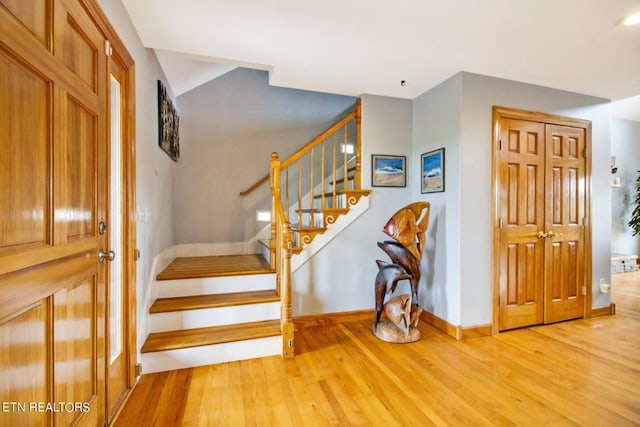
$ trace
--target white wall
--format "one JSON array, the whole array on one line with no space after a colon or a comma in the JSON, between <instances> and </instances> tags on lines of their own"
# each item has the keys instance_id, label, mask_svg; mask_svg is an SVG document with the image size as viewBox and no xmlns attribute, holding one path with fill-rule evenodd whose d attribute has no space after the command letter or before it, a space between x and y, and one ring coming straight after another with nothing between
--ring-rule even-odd
<instances>
[{"instance_id":1,"label":"white wall","mask_svg":"<svg viewBox=\"0 0 640 427\"><path fill-rule=\"evenodd\" d=\"M612 144L611 155L616 157L617 174L609 176L612 181L614 177L620 177L621 187L612 189L612 252L616 254L640 255L640 236L633 236L631 230L628 225L633 207L632 203L635 195L634 183L638 176L640 169L640 122L616 119L612 122Z\"/></svg>"},{"instance_id":2,"label":"white wall","mask_svg":"<svg viewBox=\"0 0 640 427\"><path fill-rule=\"evenodd\" d=\"M389 260L384 252L377 247L377 242L390 239L382 231L382 227L396 211L411 202L410 187L399 188L374 187L370 199L370 208L344 231L340 234L297 271L293 274L292 301L294 316L369 309L374 307L374 284L377 271L376 259ZM410 159L412 127L411 101L370 95L363 95L362 100L362 135L363 145L362 172L364 188L371 188L371 154L403 155ZM407 183L416 172L408 162ZM397 291L408 292L408 282L402 290L400 284Z\"/></svg>"},{"instance_id":3,"label":"white wall","mask_svg":"<svg viewBox=\"0 0 640 427\"><path fill-rule=\"evenodd\" d=\"M141 257L137 264L137 326L138 348L140 348L147 334L146 316L148 307L144 306L150 291L149 287L153 261L155 257L167 248L174 245L173 190L173 179L174 163L158 146L157 99L157 79L166 80L153 51L143 47L125 9L120 1L106 0L99 0L99 4L125 45L135 62L136 116L136 198L138 214L137 219L137 246L141 252Z\"/></svg>"},{"instance_id":4,"label":"white wall","mask_svg":"<svg viewBox=\"0 0 640 427\"><path fill-rule=\"evenodd\" d=\"M238 195L268 173L271 153L276 150L283 160L315 137L353 108L356 98L343 96L269 86L268 72L238 68L177 97L177 108L180 115L181 157L176 166L175 185L174 190L176 239L178 243L246 242L268 224L255 222L256 210L270 210L270 195L268 183L263 184L256 192L242 198Z\"/></svg>"}]
</instances>

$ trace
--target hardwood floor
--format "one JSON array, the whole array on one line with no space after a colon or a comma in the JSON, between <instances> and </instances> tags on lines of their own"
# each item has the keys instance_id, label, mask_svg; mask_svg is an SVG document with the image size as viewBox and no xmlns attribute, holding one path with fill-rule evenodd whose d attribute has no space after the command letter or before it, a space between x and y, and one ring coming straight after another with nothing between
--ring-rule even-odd
<instances>
[{"instance_id":1,"label":"hardwood floor","mask_svg":"<svg viewBox=\"0 0 640 427\"><path fill-rule=\"evenodd\" d=\"M355 316L339 323L324 320L321 325L306 321L298 324L296 356L291 359L272 357L148 375L143 375L116 422L115 426L309 426L432 425L471 426L578 425L627 426L640 425L640 272L614 275L612 291L618 309L616 316L607 316L510 331L494 336L457 341L421 322L422 339L418 343L395 345L379 341L370 331L371 319Z\"/></svg>"},{"instance_id":2,"label":"hardwood floor","mask_svg":"<svg viewBox=\"0 0 640 427\"><path fill-rule=\"evenodd\" d=\"M616 274L612 276L612 286L611 290L612 296L612 300L616 305L616 309L617 313L631 314L635 312L636 314L640 313L640 271Z\"/></svg>"}]
</instances>

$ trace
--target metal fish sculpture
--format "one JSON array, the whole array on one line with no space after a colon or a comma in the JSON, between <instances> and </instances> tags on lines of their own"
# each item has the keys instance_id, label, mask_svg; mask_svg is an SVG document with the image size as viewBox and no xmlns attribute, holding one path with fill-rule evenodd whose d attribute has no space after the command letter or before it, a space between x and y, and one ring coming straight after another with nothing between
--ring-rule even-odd
<instances>
[{"instance_id":1,"label":"metal fish sculpture","mask_svg":"<svg viewBox=\"0 0 640 427\"><path fill-rule=\"evenodd\" d=\"M377 329L377 324L379 323L383 308L384 298L386 294L394 291L398 281L411 278L411 277L400 265L394 264L389 264L378 259L376 262L379 268L375 282L375 315L373 327L374 333Z\"/></svg>"},{"instance_id":2,"label":"metal fish sculpture","mask_svg":"<svg viewBox=\"0 0 640 427\"><path fill-rule=\"evenodd\" d=\"M383 231L388 235L393 238L409 250L411 254L420 260L424 249L426 239L425 234L428 225L430 209L430 203L426 202L416 202L406 206L395 213L383 227Z\"/></svg>"}]
</instances>

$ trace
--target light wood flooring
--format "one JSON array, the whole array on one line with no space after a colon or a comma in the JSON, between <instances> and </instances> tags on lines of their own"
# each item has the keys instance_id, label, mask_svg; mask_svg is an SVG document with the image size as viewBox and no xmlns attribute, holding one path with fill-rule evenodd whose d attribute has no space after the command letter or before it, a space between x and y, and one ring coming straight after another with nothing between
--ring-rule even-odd
<instances>
[{"instance_id":1,"label":"light wood flooring","mask_svg":"<svg viewBox=\"0 0 640 427\"><path fill-rule=\"evenodd\" d=\"M371 319L353 315L334 322L324 317L321 325L308 320L297 325L296 357L289 359L272 357L142 376L132 395L116 422L116 426L383 426L623 426L640 425L640 272L614 275L612 291L618 314L511 331L494 336L458 341L421 322L422 340L411 344L393 345L377 340L370 331Z\"/></svg>"}]
</instances>

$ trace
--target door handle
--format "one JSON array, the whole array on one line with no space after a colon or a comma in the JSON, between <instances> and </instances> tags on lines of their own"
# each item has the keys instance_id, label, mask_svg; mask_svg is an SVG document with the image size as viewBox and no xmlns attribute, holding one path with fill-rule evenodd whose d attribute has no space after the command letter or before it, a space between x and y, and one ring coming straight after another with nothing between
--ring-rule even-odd
<instances>
[{"instance_id":1,"label":"door handle","mask_svg":"<svg viewBox=\"0 0 640 427\"><path fill-rule=\"evenodd\" d=\"M106 251L102 249L100 249L98 253L98 259L99 263L103 263L105 260L112 261L115 259L115 252L111 250L110 251Z\"/></svg>"},{"instance_id":2,"label":"door handle","mask_svg":"<svg viewBox=\"0 0 640 427\"><path fill-rule=\"evenodd\" d=\"M549 235L545 232L541 230L539 232L538 230L537 237L540 238L547 238L548 236Z\"/></svg>"},{"instance_id":3,"label":"door handle","mask_svg":"<svg viewBox=\"0 0 640 427\"><path fill-rule=\"evenodd\" d=\"M547 234L549 238L558 237L560 237L564 234L560 233L556 233L552 231L548 232Z\"/></svg>"}]
</instances>

